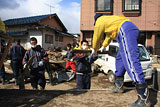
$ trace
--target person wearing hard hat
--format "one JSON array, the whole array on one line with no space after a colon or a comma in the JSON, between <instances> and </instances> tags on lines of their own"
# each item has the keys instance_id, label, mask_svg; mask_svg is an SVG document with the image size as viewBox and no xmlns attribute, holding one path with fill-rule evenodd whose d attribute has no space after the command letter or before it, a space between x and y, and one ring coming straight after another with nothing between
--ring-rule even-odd
<instances>
[{"instance_id":1,"label":"person wearing hard hat","mask_svg":"<svg viewBox=\"0 0 160 107\"><path fill-rule=\"evenodd\" d=\"M123 16L109 15L109 16L101 14L102 13L97 13L94 18L95 18L95 25L93 39L92 46L95 51L91 51L93 55L97 49L98 50L103 51L105 46L106 48L110 43L112 40L116 40L119 44L119 50L116 57L116 63L115 82L115 88L114 88L111 90L108 91L112 93L124 92L123 87L123 83L125 71L127 71L127 72L133 81L133 82L136 86L136 89L138 94L138 98L136 102L130 105L132 107L137 107L146 106L150 104L148 98L149 94L149 90L148 90L146 81L145 80L142 68L140 62L139 55L138 44L137 39L138 41L140 31L139 31L138 27L134 24L133 24L129 18ZM100 47L100 43L103 37L104 37L104 33L106 35L105 40L104 39L101 49Z\"/></svg>"}]
</instances>

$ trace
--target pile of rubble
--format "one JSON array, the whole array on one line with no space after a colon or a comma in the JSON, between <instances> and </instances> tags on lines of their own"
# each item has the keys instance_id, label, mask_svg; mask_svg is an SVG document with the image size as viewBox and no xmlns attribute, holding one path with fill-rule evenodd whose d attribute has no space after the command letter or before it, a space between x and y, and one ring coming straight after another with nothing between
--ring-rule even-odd
<instances>
[{"instance_id":1,"label":"pile of rubble","mask_svg":"<svg viewBox=\"0 0 160 107\"><path fill-rule=\"evenodd\" d=\"M64 54L65 56L66 51L61 50L61 48L60 47L56 47L53 49L47 50L48 57L50 61L50 62L55 61L62 61L63 59L62 60L63 56Z\"/></svg>"},{"instance_id":2,"label":"pile of rubble","mask_svg":"<svg viewBox=\"0 0 160 107\"><path fill-rule=\"evenodd\" d=\"M7 71L7 73L13 73L11 66L11 60L5 60L4 63L5 67L5 71Z\"/></svg>"},{"instance_id":3,"label":"pile of rubble","mask_svg":"<svg viewBox=\"0 0 160 107\"><path fill-rule=\"evenodd\" d=\"M153 63L154 64L160 64L160 56L158 55L151 55Z\"/></svg>"}]
</instances>

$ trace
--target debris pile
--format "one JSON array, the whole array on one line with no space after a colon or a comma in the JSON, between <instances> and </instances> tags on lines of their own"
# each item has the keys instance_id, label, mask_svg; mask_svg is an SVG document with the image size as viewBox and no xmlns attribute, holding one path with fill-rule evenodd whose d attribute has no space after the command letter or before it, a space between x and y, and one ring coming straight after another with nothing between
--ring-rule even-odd
<instances>
[{"instance_id":1,"label":"debris pile","mask_svg":"<svg viewBox=\"0 0 160 107\"><path fill-rule=\"evenodd\" d=\"M159 64L160 62L160 56L158 55L151 55L153 63L154 64Z\"/></svg>"},{"instance_id":2,"label":"debris pile","mask_svg":"<svg viewBox=\"0 0 160 107\"><path fill-rule=\"evenodd\" d=\"M7 71L7 73L13 73L11 66L11 60L5 60L4 63L5 67L5 71Z\"/></svg>"},{"instance_id":3,"label":"debris pile","mask_svg":"<svg viewBox=\"0 0 160 107\"><path fill-rule=\"evenodd\" d=\"M51 62L54 61L62 61L62 57L63 57L61 48L60 47L56 47L53 49L51 49L47 51L48 57Z\"/></svg>"}]
</instances>

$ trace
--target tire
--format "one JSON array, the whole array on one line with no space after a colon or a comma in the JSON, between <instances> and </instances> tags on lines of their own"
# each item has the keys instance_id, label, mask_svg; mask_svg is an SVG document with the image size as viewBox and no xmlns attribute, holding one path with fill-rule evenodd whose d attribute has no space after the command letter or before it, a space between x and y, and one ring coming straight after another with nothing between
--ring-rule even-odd
<instances>
[{"instance_id":1,"label":"tire","mask_svg":"<svg viewBox=\"0 0 160 107\"><path fill-rule=\"evenodd\" d=\"M108 75L107 75L109 82L114 83L115 83L115 77L113 71L109 71Z\"/></svg>"}]
</instances>

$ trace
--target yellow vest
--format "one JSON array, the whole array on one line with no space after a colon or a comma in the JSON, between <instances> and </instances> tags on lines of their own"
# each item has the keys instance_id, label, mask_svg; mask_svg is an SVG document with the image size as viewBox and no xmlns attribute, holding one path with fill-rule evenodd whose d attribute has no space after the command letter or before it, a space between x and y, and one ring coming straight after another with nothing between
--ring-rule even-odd
<instances>
[{"instance_id":1,"label":"yellow vest","mask_svg":"<svg viewBox=\"0 0 160 107\"><path fill-rule=\"evenodd\" d=\"M119 16L111 15L109 16L102 16L98 18L95 24L94 33L93 38L92 47L96 50L100 48L100 43L104 36L105 33L106 35L105 40L104 40L102 45L105 47L108 46L111 41L112 40L116 40L116 38L118 34L120 28L124 22L129 21L130 21L130 19L126 17L122 16Z\"/></svg>"}]
</instances>

